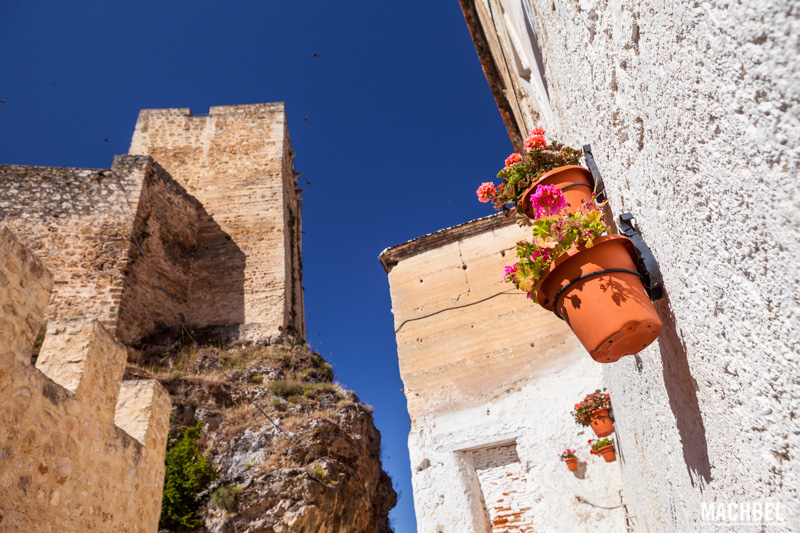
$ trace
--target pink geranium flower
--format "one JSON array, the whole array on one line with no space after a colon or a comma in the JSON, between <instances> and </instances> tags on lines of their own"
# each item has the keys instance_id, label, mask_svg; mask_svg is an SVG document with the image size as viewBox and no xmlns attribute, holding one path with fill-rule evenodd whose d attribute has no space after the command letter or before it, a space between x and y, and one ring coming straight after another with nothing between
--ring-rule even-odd
<instances>
[{"instance_id":1,"label":"pink geranium flower","mask_svg":"<svg viewBox=\"0 0 800 533\"><path fill-rule=\"evenodd\" d=\"M535 211L535 219L555 214L568 205L561 190L557 187L553 185L539 185L534 193L530 198Z\"/></svg>"},{"instance_id":2,"label":"pink geranium flower","mask_svg":"<svg viewBox=\"0 0 800 533\"><path fill-rule=\"evenodd\" d=\"M536 128L531 131L529 135L526 139L523 146L525 150L531 150L535 148L546 148L547 144L544 135L546 131L542 128Z\"/></svg>"},{"instance_id":3,"label":"pink geranium flower","mask_svg":"<svg viewBox=\"0 0 800 533\"><path fill-rule=\"evenodd\" d=\"M483 182L476 192L480 202L485 203L489 202L495 196L496 192L495 185L491 182Z\"/></svg>"},{"instance_id":4,"label":"pink geranium flower","mask_svg":"<svg viewBox=\"0 0 800 533\"><path fill-rule=\"evenodd\" d=\"M506 168L521 161L522 157L517 153L513 153L506 158L505 162L505 166Z\"/></svg>"},{"instance_id":5,"label":"pink geranium flower","mask_svg":"<svg viewBox=\"0 0 800 533\"><path fill-rule=\"evenodd\" d=\"M519 262L518 262L511 266L505 266L505 273L506 279L510 274L511 276L511 281L514 281L515 276Z\"/></svg>"},{"instance_id":6,"label":"pink geranium flower","mask_svg":"<svg viewBox=\"0 0 800 533\"><path fill-rule=\"evenodd\" d=\"M549 253L545 250L535 250L531 256L531 261L536 261L540 257L545 264L549 261Z\"/></svg>"}]
</instances>

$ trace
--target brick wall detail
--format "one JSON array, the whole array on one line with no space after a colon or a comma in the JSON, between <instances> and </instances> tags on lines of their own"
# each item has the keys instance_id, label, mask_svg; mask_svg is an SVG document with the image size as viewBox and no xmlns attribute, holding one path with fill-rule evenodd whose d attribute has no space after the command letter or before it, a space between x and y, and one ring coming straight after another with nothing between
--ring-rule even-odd
<instances>
[{"instance_id":1,"label":"brick wall detail","mask_svg":"<svg viewBox=\"0 0 800 533\"><path fill-rule=\"evenodd\" d=\"M476 450L470 452L479 482L491 526L491 533L533 533L532 507L530 501L531 496L527 489L527 478L521 466L515 443Z\"/></svg>"}]
</instances>

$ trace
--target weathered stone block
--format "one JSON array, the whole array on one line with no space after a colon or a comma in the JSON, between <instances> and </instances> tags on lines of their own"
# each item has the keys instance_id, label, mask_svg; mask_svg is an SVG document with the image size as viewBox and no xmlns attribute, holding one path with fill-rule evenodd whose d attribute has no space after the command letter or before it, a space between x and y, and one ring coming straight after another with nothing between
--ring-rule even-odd
<instances>
[{"instance_id":1,"label":"weathered stone block","mask_svg":"<svg viewBox=\"0 0 800 533\"><path fill-rule=\"evenodd\" d=\"M168 393L154 380L125 383L120 394L120 380L125 365L126 351L97 320L59 320L50 322L36 368L30 364L33 341L44 314L52 281L49 274L7 229L0 226L0 273L9 283L0 289L0 392L0 493L0 516L3 531L41 531L156 532L160 514L166 438L170 408ZM20 302L11 299L11 284L26 298Z\"/></svg>"}]
</instances>

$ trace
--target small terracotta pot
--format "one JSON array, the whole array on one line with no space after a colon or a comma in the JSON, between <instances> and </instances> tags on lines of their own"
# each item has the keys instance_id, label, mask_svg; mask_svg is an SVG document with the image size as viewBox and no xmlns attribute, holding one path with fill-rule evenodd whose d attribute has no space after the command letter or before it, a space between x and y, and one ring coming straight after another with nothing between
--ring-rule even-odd
<instances>
[{"instance_id":1,"label":"small terracotta pot","mask_svg":"<svg viewBox=\"0 0 800 533\"><path fill-rule=\"evenodd\" d=\"M662 323L639 277L633 273L612 272L589 277L573 284L558 296L557 309L594 360L601 363L615 362L623 356L635 354L641 351L658 337ZM627 237L620 235L607 235L595 239L592 248L574 247L557 257L543 273L534 290L539 304L547 310L553 310L553 301L560 290L581 276L607 269L624 269L636 272L635 262L637 255L634 245Z\"/></svg>"},{"instance_id":2,"label":"small terracotta pot","mask_svg":"<svg viewBox=\"0 0 800 533\"><path fill-rule=\"evenodd\" d=\"M590 171L580 165L567 165L549 171L539 177L523 194L521 204L523 211L527 217L533 219L535 214L530 198L539 185L554 185L562 189L565 198L569 205L565 208L569 213L573 213L586 201L590 199L593 192L594 182Z\"/></svg>"},{"instance_id":3,"label":"small terracotta pot","mask_svg":"<svg viewBox=\"0 0 800 533\"><path fill-rule=\"evenodd\" d=\"M594 409L590 414L590 423L593 430L598 437L605 437L614 432L614 428L613 423L609 415L609 408Z\"/></svg>"},{"instance_id":4,"label":"small terracotta pot","mask_svg":"<svg viewBox=\"0 0 800 533\"><path fill-rule=\"evenodd\" d=\"M606 462L612 462L616 461L616 456L613 444L611 444L606 446L602 447L597 450L602 456Z\"/></svg>"},{"instance_id":5,"label":"small terracotta pot","mask_svg":"<svg viewBox=\"0 0 800 533\"><path fill-rule=\"evenodd\" d=\"M567 458L565 461L568 467L569 471L576 471L578 468L578 459L575 457L571 458Z\"/></svg>"}]
</instances>

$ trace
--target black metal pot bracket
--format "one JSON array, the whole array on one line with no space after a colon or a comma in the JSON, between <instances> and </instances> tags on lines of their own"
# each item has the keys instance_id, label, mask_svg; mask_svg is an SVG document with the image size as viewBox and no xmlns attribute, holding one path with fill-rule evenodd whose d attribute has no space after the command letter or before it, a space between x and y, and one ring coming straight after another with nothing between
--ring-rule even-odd
<instances>
[{"instance_id":1,"label":"black metal pot bracket","mask_svg":"<svg viewBox=\"0 0 800 533\"><path fill-rule=\"evenodd\" d=\"M595 161L590 144L583 145L583 151L588 168L592 175L594 183L594 191L597 195L597 200L601 202L606 200L604 184L598 168Z\"/></svg>"},{"instance_id":2,"label":"black metal pot bracket","mask_svg":"<svg viewBox=\"0 0 800 533\"><path fill-rule=\"evenodd\" d=\"M619 216L619 231L633 242L639 258L636 267L641 276L645 288L651 300L657 300L663 298L663 281L659 266L655 257L635 227L633 223L635 219L632 213L624 213Z\"/></svg>"},{"instance_id":3,"label":"black metal pot bracket","mask_svg":"<svg viewBox=\"0 0 800 533\"><path fill-rule=\"evenodd\" d=\"M632 213L624 213L619 216L619 232L629 238L634 245L638 255L638 260L636 266L648 295L651 300L660 300L663 296L663 281L659 266L653 254L634 225L635 218ZM605 201L605 188L591 149L591 145L585 144L583 150L587 165L593 177L595 188L599 201Z\"/></svg>"}]
</instances>

